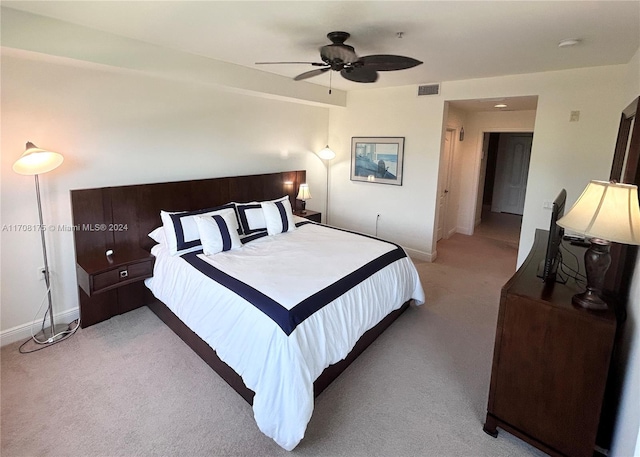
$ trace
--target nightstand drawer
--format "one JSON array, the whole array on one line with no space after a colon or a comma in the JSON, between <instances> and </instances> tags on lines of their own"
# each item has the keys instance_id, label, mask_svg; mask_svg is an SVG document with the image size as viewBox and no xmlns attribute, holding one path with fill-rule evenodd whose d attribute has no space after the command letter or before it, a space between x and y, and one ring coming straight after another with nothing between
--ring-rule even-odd
<instances>
[{"instance_id":1,"label":"nightstand drawer","mask_svg":"<svg viewBox=\"0 0 640 457\"><path fill-rule=\"evenodd\" d=\"M128 283L147 278L152 276L153 266L153 261L151 260L132 264L124 265L102 273L92 275L92 293L98 293Z\"/></svg>"},{"instance_id":2,"label":"nightstand drawer","mask_svg":"<svg viewBox=\"0 0 640 457\"><path fill-rule=\"evenodd\" d=\"M98 292L108 287L119 283L118 270L112 270L100 274L92 275L93 282L92 287L92 292Z\"/></svg>"},{"instance_id":3,"label":"nightstand drawer","mask_svg":"<svg viewBox=\"0 0 640 457\"><path fill-rule=\"evenodd\" d=\"M129 249L116 252L110 256L96 254L78 259L76 266L78 283L79 287L89 296L116 288L151 277L153 273L153 266L156 258L142 249Z\"/></svg>"}]
</instances>

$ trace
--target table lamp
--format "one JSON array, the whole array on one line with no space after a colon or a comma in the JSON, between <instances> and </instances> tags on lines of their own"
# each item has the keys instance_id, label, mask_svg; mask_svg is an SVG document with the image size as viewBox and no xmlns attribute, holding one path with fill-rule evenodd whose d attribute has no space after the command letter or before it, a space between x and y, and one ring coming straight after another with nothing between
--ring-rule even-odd
<instances>
[{"instance_id":1,"label":"table lamp","mask_svg":"<svg viewBox=\"0 0 640 457\"><path fill-rule=\"evenodd\" d=\"M301 200L302 202L301 210L301 214L306 214L305 205L306 207L306 200L310 199L312 198L309 189L308 184L304 183L305 184L300 184L299 191L297 196L297 200Z\"/></svg>"},{"instance_id":2,"label":"table lamp","mask_svg":"<svg viewBox=\"0 0 640 457\"><path fill-rule=\"evenodd\" d=\"M557 224L566 229L581 234L590 239L591 244L585 253L585 265L587 281L586 292L574 295L572 299L572 304L591 310L607 310L607 305L601 296L605 275L611 263L610 248L611 242L634 245L640 245L640 207L638 196L637 186L633 185L593 180L587 186L580 197L566 215L558 220Z\"/></svg>"}]
</instances>

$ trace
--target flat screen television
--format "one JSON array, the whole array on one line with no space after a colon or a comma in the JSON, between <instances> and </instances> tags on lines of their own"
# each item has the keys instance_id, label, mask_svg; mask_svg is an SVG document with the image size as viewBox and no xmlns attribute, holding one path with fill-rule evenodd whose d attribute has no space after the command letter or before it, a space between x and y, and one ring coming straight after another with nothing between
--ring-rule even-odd
<instances>
[{"instance_id":1,"label":"flat screen television","mask_svg":"<svg viewBox=\"0 0 640 457\"><path fill-rule=\"evenodd\" d=\"M557 220L563 216L565 207L567 194L563 188L553 202L548 239L545 258L538 267L538 277L542 278L545 282L550 281L555 281L558 265L560 261L559 256L560 245L564 234L564 229L557 224Z\"/></svg>"}]
</instances>

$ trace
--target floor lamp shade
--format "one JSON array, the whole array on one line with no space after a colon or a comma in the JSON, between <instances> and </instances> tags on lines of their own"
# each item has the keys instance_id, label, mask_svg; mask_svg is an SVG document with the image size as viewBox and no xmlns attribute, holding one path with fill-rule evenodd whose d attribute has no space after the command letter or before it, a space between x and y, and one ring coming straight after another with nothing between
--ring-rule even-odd
<instances>
[{"instance_id":1,"label":"floor lamp shade","mask_svg":"<svg viewBox=\"0 0 640 457\"><path fill-rule=\"evenodd\" d=\"M591 181L580 197L566 215L557 221L558 225L570 231L581 234L590 239L591 245L585 253L585 265L587 280L587 290L583 293L575 295L572 300L574 304L591 310L602 310L608 308L601 295L605 275L611 263L610 248L610 243L615 242L623 244L640 245L640 207L638 197L637 186L633 185L599 181Z\"/></svg>"},{"instance_id":2,"label":"floor lamp shade","mask_svg":"<svg viewBox=\"0 0 640 457\"><path fill-rule=\"evenodd\" d=\"M36 175L46 173L53 170L62 164L64 159L61 154L36 147L33 143L27 142L25 151L17 161L13 165L14 172L23 175Z\"/></svg>"},{"instance_id":3,"label":"floor lamp shade","mask_svg":"<svg viewBox=\"0 0 640 457\"><path fill-rule=\"evenodd\" d=\"M325 206L325 223L328 223L329 219L329 181L330 167L330 163L336 156L335 152L327 146L318 152L317 155L319 158L323 160L326 166L326 183Z\"/></svg>"},{"instance_id":4,"label":"floor lamp shade","mask_svg":"<svg viewBox=\"0 0 640 457\"><path fill-rule=\"evenodd\" d=\"M318 152L318 155L321 159L326 160L332 160L336 155L334 151L330 149L328 145L327 146Z\"/></svg>"},{"instance_id":5,"label":"floor lamp shade","mask_svg":"<svg viewBox=\"0 0 640 457\"><path fill-rule=\"evenodd\" d=\"M43 329L32 338L39 344L50 344L65 338L70 334L69 325L55 324L53 315L51 289L50 274L48 263L45 237L43 228L44 226L42 212L41 196L38 175L51 171L61 165L64 159L61 154L36 147L33 143L27 142L25 151L13 165L13 170L17 173L23 175L33 175L35 179L36 194L39 218L41 239L44 264L44 278L47 289L48 307L47 313L49 318L50 325L45 329L43 320Z\"/></svg>"}]
</instances>

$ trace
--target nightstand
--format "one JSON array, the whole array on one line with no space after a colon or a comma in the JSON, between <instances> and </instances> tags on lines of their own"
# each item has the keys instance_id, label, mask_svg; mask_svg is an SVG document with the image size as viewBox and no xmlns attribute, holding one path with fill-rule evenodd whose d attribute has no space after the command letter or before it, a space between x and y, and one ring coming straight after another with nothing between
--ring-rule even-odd
<instances>
[{"instance_id":1,"label":"nightstand","mask_svg":"<svg viewBox=\"0 0 640 457\"><path fill-rule=\"evenodd\" d=\"M110 257L102 253L78 257L76 265L80 306L81 325L83 328L108 319L116 315L124 313L144 305L145 297L145 288L141 281L152 276L155 257L148 252L140 248L124 249L115 251Z\"/></svg>"},{"instance_id":2,"label":"nightstand","mask_svg":"<svg viewBox=\"0 0 640 457\"><path fill-rule=\"evenodd\" d=\"M322 213L320 212L310 210L306 210L304 214L301 210L297 210L293 212L294 215L305 218L318 223L321 223L321 219Z\"/></svg>"}]
</instances>

